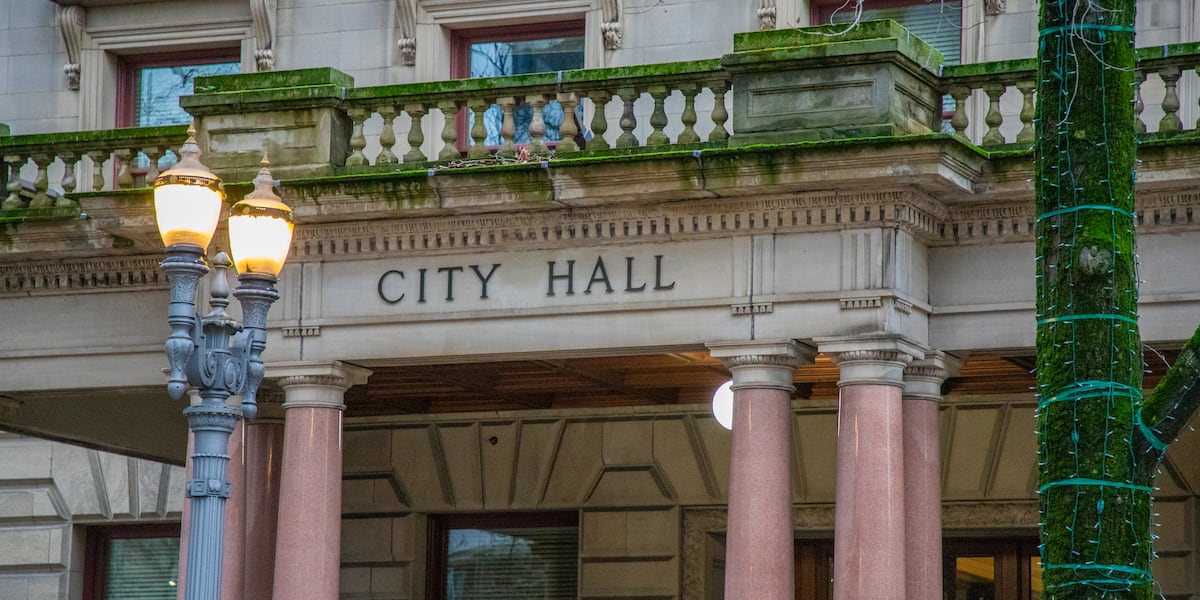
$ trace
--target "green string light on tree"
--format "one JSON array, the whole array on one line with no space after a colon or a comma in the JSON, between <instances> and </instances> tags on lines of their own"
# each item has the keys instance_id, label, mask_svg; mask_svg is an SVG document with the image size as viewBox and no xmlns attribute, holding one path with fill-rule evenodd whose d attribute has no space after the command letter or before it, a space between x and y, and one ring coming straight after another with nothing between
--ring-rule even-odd
<instances>
[{"instance_id":1,"label":"green string light on tree","mask_svg":"<svg viewBox=\"0 0 1200 600\"><path fill-rule=\"evenodd\" d=\"M1185 348L1169 374L1149 398L1142 396L1142 348L1138 328L1134 190L1135 140L1134 125L1134 0L1068 0L1041 3L1035 146L1037 337L1039 483L1043 585L1047 600L1107 598L1148 600L1153 597L1152 481L1168 445L1196 406L1200 394L1193 389L1200 370L1195 350L1200 344L1200 331Z\"/></svg>"}]
</instances>

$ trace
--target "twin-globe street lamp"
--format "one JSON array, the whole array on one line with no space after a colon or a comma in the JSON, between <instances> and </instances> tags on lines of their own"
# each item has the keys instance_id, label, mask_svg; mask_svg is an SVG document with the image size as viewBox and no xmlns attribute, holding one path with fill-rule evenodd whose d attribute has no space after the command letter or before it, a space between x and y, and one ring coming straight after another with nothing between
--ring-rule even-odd
<instances>
[{"instance_id":1,"label":"twin-globe street lamp","mask_svg":"<svg viewBox=\"0 0 1200 600\"><path fill-rule=\"evenodd\" d=\"M204 255L217 227L225 195L220 179L201 164L193 126L180 152L181 161L154 180L155 210L159 232L166 247L166 257L160 266L169 278L171 298L167 314L171 333L164 345L170 366L168 392L172 399L182 399L188 387L198 391L201 402L184 409L193 438L192 475L185 488L190 504L190 522L184 596L186 600L216 600L220 592L225 503L232 490L226 475L229 439L241 417L253 418L256 412L255 394L265 372L260 356L266 345L266 317L272 303L280 297L274 286L290 248L293 228L292 212L273 191L274 182L265 155L252 192L230 208L228 223L230 246L240 285L232 292L242 306L243 324L226 314L229 292L225 269L232 265L224 251L214 257L215 272L211 285L210 313L202 316L196 312L195 296L199 279L209 272ZM242 397L240 408L231 407L227 400L236 394Z\"/></svg>"}]
</instances>

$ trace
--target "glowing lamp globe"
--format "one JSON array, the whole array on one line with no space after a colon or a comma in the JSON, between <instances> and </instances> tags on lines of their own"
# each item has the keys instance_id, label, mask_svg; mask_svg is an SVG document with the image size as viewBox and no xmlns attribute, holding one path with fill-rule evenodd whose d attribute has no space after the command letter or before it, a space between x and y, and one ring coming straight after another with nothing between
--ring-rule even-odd
<instances>
[{"instance_id":1,"label":"glowing lamp globe","mask_svg":"<svg viewBox=\"0 0 1200 600\"><path fill-rule=\"evenodd\" d=\"M717 388L713 395L712 408L714 416L718 423L728 430L732 430L733 420L733 405L734 395L732 389L733 381L727 381Z\"/></svg>"},{"instance_id":2,"label":"glowing lamp globe","mask_svg":"<svg viewBox=\"0 0 1200 600\"><path fill-rule=\"evenodd\" d=\"M154 182L155 213L160 236L166 246L193 246L203 250L209 245L219 222L224 196L221 180L201 163L199 159L201 153L195 139L195 130L192 126L188 131L188 138L180 150L180 161L173 167L159 175Z\"/></svg>"},{"instance_id":3,"label":"glowing lamp globe","mask_svg":"<svg viewBox=\"0 0 1200 600\"><path fill-rule=\"evenodd\" d=\"M264 154L261 170L254 180L255 189L230 209L228 222L231 251L238 274L253 274L277 276L282 268L290 249L294 229L292 211L273 191L274 181L268 169L269 163Z\"/></svg>"}]
</instances>

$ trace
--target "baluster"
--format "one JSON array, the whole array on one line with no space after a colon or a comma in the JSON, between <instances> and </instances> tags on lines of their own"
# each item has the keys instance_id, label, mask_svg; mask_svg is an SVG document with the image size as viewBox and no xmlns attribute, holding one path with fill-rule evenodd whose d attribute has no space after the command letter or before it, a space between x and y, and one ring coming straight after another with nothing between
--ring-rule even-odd
<instances>
[{"instance_id":1,"label":"baluster","mask_svg":"<svg viewBox=\"0 0 1200 600\"><path fill-rule=\"evenodd\" d=\"M383 120L383 128L380 134L379 141L381 145L381 149L379 154L376 159L376 164L395 164L400 161L393 150L396 143L396 137L394 129L394 122L397 112L395 105L388 104L380 106L376 108L376 112L380 114Z\"/></svg>"},{"instance_id":2,"label":"baluster","mask_svg":"<svg viewBox=\"0 0 1200 600\"><path fill-rule=\"evenodd\" d=\"M370 163L364 154L363 151L366 146L366 139L363 132L363 125L368 116L368 111L362 108L352 107L347 110L347 113L353 121L353 131L350 140L351 153L346 162L346 166L364 166Z\"/></svg>"},{"instance_id":3,"label":"baluster","mask_svg":"<svg viewBox=\"0 0 1200 600\"><path fill-rule=\"evenodd\" d=\"M578 101L575 94L570 92L557 92L556 98L563 110L563 121L560 127L561 138L556 149L556 153L577 151L579 148L574 139L578 132L575 111Z\"/></svg>"},{"instance_id":4,"label":"baluster","mask_svg":"<svg viewBox=\"0 0 1200 600\"><path fill-rule=\"evenodd\" d=\"M1016 85L1022 96L1022 107L1019 116L1023 126L1016 138L1017 143L1032 143L1035 139L1035 134L1033 126L1033 120L1035 115L1034 92L1036 85L1034 81L1020 81Z\"/></svg>"},{"instance_id":5,"label":"baluster","mask_svg":"<svg viewBox=\"0 0 1200 600\"><path fill-rule=\"evenodd\" d=\"M502 126L500 131L502 142L496 153L497 157L508 158L516 156L516 148L514 143L515 131L515 124L513 112L516 102L516 98L512 96L501 97L496 99L496 103L500 106L503 112L503 117Z\"/></svg>"},{"instance_id":6,"label":"baluster","mask_svg":"<svg viewBox=\"0 0 1200 600\"><path fill-rule=\"evenodd\" d=\"M128 148L121 148L114 150L113 155L117 165L117 174L114 189L124 189L131 188L134 182L130 167L132 155L132 150Z\"/></svg>"},{"instance_id":7,"label":"baluster","mask_svg":"<svg viewBox=\"0 0 1200 600\"><path fill-rule=\"evenodd\" d=\"M949 93L955 101L954 112L950 121L953 128L956 134L965 136L965 130L969 124L966 103L971 94L971 89L966 86L950 86Z\"/></svg>"},{"instance_id":8,"label":"baluster","mask_svg":"<svg viewBox=\"0 0 1200 600\"><path fill-rule=\"evenodd\" d=\"M100 191L104 189L105 185L105 180L103 170L103 164L108 153L100 150L92 150L85 153L90 160L92 177L92 186L91 191Z\"/></svg>"},{"instance_id":9,"label":"baluster","mask_svg":"<svg viewBox=\"0 0 1200 600\"><path fill-rule=\"evenodd\" d=\"M158 177L159 171L159 160L163 154L163 150L157 147L146 147L141 150L146 156L148 160L148 164L147 171L145 175L144 185L148 187L153 185L154 180Z\"/></svg>"},{"instance_id":10,"label":"baluster","mask_svg":"<svg viewBox=\"0 0 1200 600\"><path fill-rule=\"evenodd\" d=\"M609 101L612 97L612 94L605 90L599 90L590 93L588 97L593 101L594 106L593 117L591 123L591 127L593 134L593 139L588 142L589 149L607 149L611 147L605 138L605 132L607 131L608 123L606 112L606 107Z\"/></svg>"},{"instance_id":11,"label":"baluster","mask_svg":"<svg viewBox=\"0 0 1200 600\"><path fill-rule=\"evenodd\" d=\"M9 210L23 208L23 204L20 195L22 188L20 173L21 168L27 160L25 156L21 155L4 155L4 162L8 164L9 175L6 188L9 194L2 204L0 204L0 209Z\"/></svg>"},{"instance_id":12,"label":"baluster","mask_svg":"<svg viewBox=\"0 0 1200 600\"><path fill-rule=\"evenodd\" d=\"M31 159L34 163L37 169L34 184L35 195L29 204L29 208L41 208L51 206L54 204L48 195L49 183L47 170L49 165L54 159L52 154L39 152L31 155Z\"/></svg>"},{"instance_id":13,"label":"baluster","mask_svg":"<svg viewBox=\"0 0 1200 600\"><path fill-rule=\"evenodd\" d=\"M714 96L714 104L711 116L714 126L713 130L708 134L708 141L721 141L726 140L731 136L725 125L729 117L728 111L725 105L725 95L729 88L728 82L724 80L718 80L709 82L708 86Z\"/></svg>"},{"instance_id":14,"label":"baluster","mask_svg":"<svg viewBox=\"0 0 1200 600\"><path fill-rule=\"evenodd\" d=\"M1141 70L1136 70L1134 78L1134 97L1135 133L1140 134L1146 133L1147 127L1142 117L1145 107L1141 92L1143 84L1147 78L1147 74Z\"/></svg>"},{"instance_id":15,"label":"baluster","mask_svg":"<svg viewBox=\"0 0 1200 600\"><path fill-rule=\"evenodd\" d=\"M452 160L460 157L456 144L458 139L457 128L457 118L459 110L459 101L449 100L440 102L436 105L443 115L443 129L441 135L443 146L438 155L438 160Z\"/></svg>"},{"instance_id":16,"label":"baluster","mask_svg":"<svg viewBox=\"0 0 1200 600\"><path fill-rule=\"evenodd\" d=\"M526 101L531 105L532 113L529 129L531 140L529 144L529 150L532 155L544 155L549 153L549 149L544 142L545 126L543 111L546 103L546 99L544 95L538 94L533 94L526 97Z\"/></svg>"},{"instance_id":17,"label":"baluster","mask_svg":"<svg viewBox=\"0 0 1200 600\"><path fill-rule=\"evenodd\" d=\"M616 94L622 99L623 105L623 112L619 122L622 132L616 141L616 147L621 148L636 147L640 145L638 140L633 132L637 125L637 121L634 111L634 103L640 95L634 88L630 87L616 89Z\"/></svg>"},{"instance_id":18,"label":"baluster","mask_svg":"<svg viewBox=\"0 0 1200 600\"><path fill-rule=\"evenodd\" d=\"M68 206L73 204L65 195L74 192L77 185L76 174L76 163L79 159L79 155L72 151L64 151L59 153L59 158L63 161L64 169L61 185L64 195L60 197L57 203L58 206Z\"/></svg>"},{"instance_id":19,"label":"baluster","mask_svg":"<svg viewBox=\"0 0 1200 600\"><path fill-rule=\"evenodd\" d=\"M422 149L424 141L424 135L422 127L422 119L426 111L424 104L405 104L404 109L410 118L410 126L407 138L410 149L403 157L404 163L417 162L429 161Z\"/></svg>"},{"instance_id":20,"label":"baluster","mask_svg":"<svg viewBox=\"0 0 1200 600\"><path fill-rule=\"evenodd\" d=\"M1181 75L1180 67L1166 67L1158 74L1165 85L1165 95L1161 105L1164 114L1159 123L1159 132L1176 132L1182 129L1181 121L1177 114L1180 107L1180 102L1177 93L1177 83Z\"/></svg>"},{"instance_id":21,"label":"baluster","mask_svg":"<svg viewBox=\"0 0 1200 600\"><path fill-rule=\"evenodd\" d=\"M988 95L989 107L985 117L985 124L989 127L982 139L982 145L1004 144L1005 140L999 129L1003 119L1000 109L1000 99L1006 89L1005 85L998 83L990 83L983 86L983 90Z\"/></svg>"},{"instance_id":22,"label":"baluster","mask_svg":"<svg viewBox=\"0 0 1200 600\"><path fill-rule=\"evenodd\" d=\"M467 152L468 158L485 158L489 156L489 152L486 146L487 131L485 121L485 114L492 102L488 99L478 98L470 98L468 102L468 108L473 112L474 122L471 128L470 135L473 142Z\"/></svg>"},{"instance_id":23,"label":"baluster","mask_svg":"<svg viewBox=\"0 0 1200 600\"><path fill-rule=\"evenodd\" d=\"M683 129L675 141L679 144L687 144L696 143L700 141L699 137L694 130L694 126L697 121L697 114L695 110L695 97L699 90L699 85L688 83L679 85L678 88L684 97L685 102L685 106L681 116L681 121L683 125Z\"/></svg>"},{"instance_id":24,"label":"baluster","mask_svg":"<svg viewBox=\"0 0 1200 600\"><path fill-rule=\"evenodd\" d=\"M665 107L665 99L671 95L671 90L663 85L651 85L647 91L655 103L650 119L652 131L647 139L646 146L666 145L670 143L669 137L665 134L664 129L668 123Z\"/></svg>"}]
</instances>

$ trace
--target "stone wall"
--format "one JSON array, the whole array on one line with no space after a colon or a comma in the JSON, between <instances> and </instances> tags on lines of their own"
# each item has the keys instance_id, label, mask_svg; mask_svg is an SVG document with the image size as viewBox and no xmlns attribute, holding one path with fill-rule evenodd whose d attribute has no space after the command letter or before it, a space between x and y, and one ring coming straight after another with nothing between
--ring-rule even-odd
<instances>
[{"instance_id":1,"label":"stone wall","mask_svg":"<svg viewBox=\"0 0 1200 600\"><path fill-rule=\"evenodd\" d=\"M730 2L718 0L625 0L617 3L622 40L618 48L606 50L599 24L608 17L596 0L507 0L497 3L416 2L417 53L414 66L405 65L398 50L395 0L278 0L272 31L275 69L333 67L354 76L359 87L449 78L450 32L456 28L583 19L586 23L587 67L621 66L718 57L732 50L732 34L759 29L758 2ZM217 0L200 4L173 2L127 5L117 2L98 3L87 9L80 39L81 89L71 90L62 67L68 62L67 46L57 23L57 5L49 0L0 0L0 122L10 123L15 135L112 127L115 111L117 55L154 49L175 50L199 46L240 47L244 71L255 70L256 41L247 1ZM982 29L964 22L964 57L979 61L1032 57L1036 44L1036 6L1033 0L1009 0L1000 14L983 17ZM1155 0L1139 3L1139 46L1154 46L1200 39L1198 0ZM780 27L791 21L808 24L808 2L779 1ZM1180 85L1183 97L1195 97L1196 78L1190 72ZM1005 98L1006 113L1019 111L1019 98ZM1186 123L1195 120L1195 107L1185 106L1181 115ZM1146 94L1161 97L1161 84L1151 80ZM964 17L970 19L978 12L973 7Z\"/></svg>"},{"instance_id":2,"label":"stone wall","mask_svg":"<svg viewBox=\"0 0 1200 600\"><path fill-rule=\"evenodd\" d=\"M85 544L87 527L139 523L179 523L183 497L183 470L177 467L8 433L0 433L0 596L6 600L77 600L83 596Z\"/></svg>"}]
</instances>

